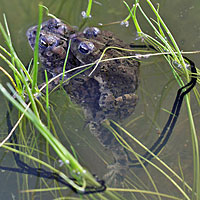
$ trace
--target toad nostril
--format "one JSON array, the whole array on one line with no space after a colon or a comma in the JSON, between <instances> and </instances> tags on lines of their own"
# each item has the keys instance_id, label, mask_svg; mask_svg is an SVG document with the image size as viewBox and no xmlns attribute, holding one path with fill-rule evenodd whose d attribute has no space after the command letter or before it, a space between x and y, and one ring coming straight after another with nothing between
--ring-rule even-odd
<instances>
[{"instance_id":1,"label":"toad nostril","mask_svg":"<svg viewBox=\"0 0 200 200\"><path fill-rule=\"evenodd\" d=\"M48 52L47 50L46 55L49 57L53 55L53 52L49 51Z\"/></svg>"},{"instance_id":2,"label":"toad nostril","mask_svg":"<svg viewBox=\"0 0 200 200\"><path fill-rule=\"evenodd\" d=\"M55 26L56 30L57 29L61 26L57 24Z\"/></svg>"},{"instance_id":3,"label":"toad nostril","mask_svg":"<svg viewBox=\"0 0 200 200\"><path fill-rule=\"evenodd\" d=\"M58 55L59 55L60 58L63 59L66 57L66 52L64 48L60 46L56 47L54 47L52 48L52 52Z\"/></svg>"}]
</instances>

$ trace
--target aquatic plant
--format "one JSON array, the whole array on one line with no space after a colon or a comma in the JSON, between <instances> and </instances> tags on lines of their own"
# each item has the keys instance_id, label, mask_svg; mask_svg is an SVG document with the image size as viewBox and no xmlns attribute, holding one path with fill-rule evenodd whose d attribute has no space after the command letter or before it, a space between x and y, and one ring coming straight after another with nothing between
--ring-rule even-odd
<instances>
[{"instance_id":1,"label":"aquatic plant","mask_svg":"<svg viewBox=\"0 0 200 200\"><path fill-rule=\"evenodd\" d=\"M9 57L7 59L2 53L0 56L8 65L14 73L12 77L4 68L0 68L10 80L13 87L8 86L12 93L17 97L13 98L5 88L1 85L0 89L5 96L15 105L20 112L19 120L16 126L19 124L24 115L29 119L44 137L55 151L70 172L66 174L62 171L58 170L50 164L32 155L32 152L38 152L47 156L49 160L55 160L49 153L49 147L47 144L47 153L42 152L33 145L38 141L32 141L33 146L30 148L27 143L21 144L22 149L18 149L14 146L7 143L9 138L4 141L2 147L31 160L34 161L35 168L37 168L36 162L47 168L61 177L78 192L83 193L90 190L89 186L95 185L94 192L100 186L93 176L88 172L77 162L75 150L72 148L74 155L70 154L68 150L61 144L55 132L53 136L49 130L54 130L49 110L48 87L46 87L46 98L40 97L41 92L37 86L38 60L38 51L36 47L34 52L33 71L31 72L25 67L18 57L13 47L5 17L6 31L1 24L0 29L3 34L9 49L9 51L0 46L1 50ZM168 179L180 192L185 199L190 199L187 189L192 193L192 199L200 197L199 184L200 186L199 151L199 146L190 104L190 95L186 94L185 101L187 106L189 119L191 127L191 136L193 145L194 173L194 182L193 187L189 186L184 180L184 176L181 177L149 149L145 146L122 127L113 121L107 121L106 124L121 144L129 150L139 161L144 168L144 170L152 184L155 191L143 190L136 189L130 188L107 188L107 192L104 194L93 196L90 198L115 199L122 199L124 198L114 192L123 192L133 194L140 193L147 199L146 195L157 196L158 200L163 197L171 199L181 199L171 195L160 193L151 174L142 162L144 160L151 165ZM155 15L156 20L152 20L149 16L146 15L141 6L139 0L135 0L135 4L131 7L124 1L129 11L128 17L121 21L126 24L132 18L140 38L145 41L145 45L152 45L159 53L147 52L143 51L137 55L139 59L143 57L164 56L171 67L172 72L180 87L184 86L185 82L189 82L191 77L195 76L188 70L183 56L183 52L180 51L175 40L160 16L158 11L149 0L145 0ZM153 156L167 171L167 172L157 165L136 153L133 148L128 145L123 137L120 137L119 133L110 126L110 123L115 123L116 126L131 138L131 140L135 141ZM137 12L141 13L155 32L155 36L151 36L142 31L142 25L137 21ZM87 12L87 18L91 15L92 1L89 1ZM40 12L39 19L39 28L42 20L42 7L40 4L39 8ZM47 119L46 127L42 122L41 115L45 115ZM199 102L199 94L196 88L193 90ZM30 154L22 152L24 147ZM37 48L39 37L39 30L38 28L37 41ZM99 59L98 63L92 63L97 65L104 60ZM48 79L46 75L46 85L48 85ZM31 103L27 103L27 95L30 102ZM42 105L41 101L45 102L45 106ZM174 179L169 175L173 173ZM64 188L58 187L58 191ZM176 67L181 65L181 69ZM70 179L71 175L75 179ZM38 190L28 190L29 192ZM41 189L37 191L46 191ZM11 138L12 131L9 136ZM49 188L49 191L54 189ZM83 26L86 22L84 20ZM176 181L179 180L181 184Z\"/></svg>"}]
</instances>

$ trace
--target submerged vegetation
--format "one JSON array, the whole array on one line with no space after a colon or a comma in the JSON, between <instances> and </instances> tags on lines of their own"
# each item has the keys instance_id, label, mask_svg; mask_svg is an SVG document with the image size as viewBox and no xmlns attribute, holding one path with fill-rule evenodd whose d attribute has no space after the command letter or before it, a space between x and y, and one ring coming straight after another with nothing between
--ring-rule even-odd
<instances>
[{"instance_id":1,"label":"submerged vegetation","mask_svg":"<svg viewBox=\"0 0 200 200\"><path fill-rule=\"evenodd\" d=\"M5 29L0 23L0 29L9 50L0 45L0 49L4 53L0 53L0 58L5 61L14 74L11 74L7 67L0 67L0 69L10 80L11 84L7 84L7 88L0 83L0 90L7 99L16 107L19 112L17 122L10 131L8 136L1 143L1 147L14 152L15 159L23 159L22 164L25 163L26 167L33 166L33 173L38 172L45 183L47 189L30 190L27 186L27 192L48 191L52 193L55 191L54 197L59 196L65 198L61 191L68 189L62 185L54 184L54 188L48 185L42 173L41 169L45 169L44 172L51 172L59 176L50 178L66 184L76 192L80 194L98 192L85 198L91 199L125 199L119 192L128 193L133 199L137 199L137 193L141 194L145 199L157 197L159 199L165 198L170 199L196 199L200 198L200 166L199 145L195 126L191 106L191 99L189 93L185 95L184 100L186 103L190 125L193 150L193 187L185 182L184 173L180 176L156 155L152 152L116 122L111 121L129 137L132 141L138 143L146 151L157 160L159 164L152 162L136 153L134 149L109 125L109 120L106 124L120 143L132 153L138 160L142 166L152 185L153 189L140 190L134 185L134 181L129 179L125 180L125 188L113 188L107 187L106 193L98 193L105 190L104 182L95 177L87 169L80 165L75 150L68 139L70 146L66 146L61 142L51 119L56 117L53 113L53 108L49 102L49 96L48 85L52 80L49 81L46 74L46 83L42 88L38 88L38 53L39 37L40 27L37 32L36 47L34 50L34 58L28 68L23 64L14 49L11 39L6 19L4 14ZM164 56L167 61L176 80L181 88L190 81L191 77L198 76L200 71L193 75L186 65L190 64L184 61L184 52L181 52L175 40L159 14L159 7L156 9L150 0L146 0L146 4L154 13L154 19L146 14L140 4L139 0L135 0L135 4L131 7L124 1L127 10L128 16L121 24L127 24L128 21L133 20L136 29L139 36L145 44L153 46L159 53L147 52L143 50L134 49L132 50L140 53L135 57L139 59L156 56ZM170 194L165 194L160 192L151 174L146 166L142 162L143 159L158 171L178 190L181 195L173 196ZM137 19L137 13L140 12L155 34L151 36L142 31L142 25ZM46 144L46 150L40 149L39 138L32 126L31 123L35 126L40 134L45 138ZM88 6L83 24L84 25L90 17L92 8L92 0L90 0ZM39 5L39 13L38 28L42 23L44 5ZM85 67L97 67L99 63L104 61L103 56L95 63L91 63L91 66L79 66L86 70ZM194 88L194 93L198 102L200 102L198 89ZM59 171L56 165L57 159L63 164ZM11 139L15 133L18 126L17 143L15 139ZM46 87L46 96L41 95L41 90ZM50 146L55 152L57 156L52 156ZM26 129L31 130L32 135L27 134ZM40 171L34 171L38 166ZM123 58L113 58L117 60ZM64 73L59 75L64 77ZM62 130L62 126L57 122ZM16 144L9 143L14 141ZM10 113L13 112L11 108ZM73 152L73 156L70 152Z\"/></svg>"}]
</instances>

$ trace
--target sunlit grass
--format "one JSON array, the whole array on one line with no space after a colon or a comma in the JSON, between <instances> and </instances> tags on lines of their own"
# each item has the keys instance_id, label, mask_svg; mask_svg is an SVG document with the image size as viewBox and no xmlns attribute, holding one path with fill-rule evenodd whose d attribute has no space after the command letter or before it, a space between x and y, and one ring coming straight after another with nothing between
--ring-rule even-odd
<instances>
[{"instance_id":1,"label":"sunlit grass","mask_svg":"<svg viewBox=\"0 0 200 200\"><path fill-rule=\"evenodd\" d=\"M0 23L0 29L5 39L11 53L5 50L6 54L10 56L11 62L6 58L2 55L0 55L8 64L14 73L14 81L6 71L3 72L13 81L11 81L16 89L15 91L9 84L8 86L11 91L15 96L17 98L13 98L5 88L0 83L0 90L9 101L22 113L30 120L39 131L43 135L46 140L55 151L58 156L63 162L65 166L69 171L72 176L78 180L78 184L71 180L63 173L53 168L50 169L57 173L63 178L63 179L77 189L77 191L84 192L85 188L89 182L95 185L99 185L89 172L81 166L75 158L71 154L61 143L58 139L53 136L50 131L42 122L37 106L38 102L37 97L40 92L37 87L38 65L38 57L39 35L40 29L37 30L36 44L37 46L34 51L33 72L33 76L31 76L19 59L12 45L8 27L5 16L4 15L4 19L6 27L6 31ZM40 4L39 9L39 25L42 21L42 10L43 8ZM43 161L37 159L36 161L43 165L45 165ZM46 98L46 103L47 109L49 105L48 98ZM26 102L27 94L30 102L28 105ZM48 126L50 123L50 117L48 112L48 121ZM31 158L33 161L34 159L32 156ZM16 85L14 84L16 81Z\"/></svg>"},{"instance_id":2,"label":"sunlit grass","mask_svg":"<svg viewBox=\"0 0 200 200\"><path fill-rule=\"evenodd\" d=\"M152 10L155 15L156 20L154 20L145 14L138 0L136 0L133 8L129 8L128 4L124 1L129 10L131 14L129 17L133 16L132 17L134 23L138 34L145 41L149 44L151 44L156 48L162 52L169 52L170 56L164 56L170 65L175 78L181 87L185 84L183 78L179 75L180 69L175 68L175 62L182 66L181 73L185 76L187 81L189 81L191 75L189 70L187 70L182 53L179 48L175 40L164 22L157 11L160 9L156 9L150 0L146 0L147 3ZM186 184L184 180L180 177L171 169L164 163L161 163L182 182L184 186L183 189L169 176L167 174L164 176L168 176L169 181L173 182L186 199L190 199L186 192L184 188L186 186L192 193L192 199L200 198L200 178L199 155L199 146L197 136L190 104L190 94L185 95L185 99L188 111L188 115L191 129L191 135L193 147L193 161L194 159L193 165L194 173L193 177L194 181L192 188ZM142 25L138 22L137 17L137 12L141 12L145 19L146 19L150 26L154 31L155 37L150 36L142 31ZM194 92L199 102L199 93L195 87ZM171 60L171 56L173 57L173 60ZM163 174L164 171L160 169ZM159 39L153 39L156 37ZM129 18L125 19L128 20Z\"/></svg>"}]
</instances>

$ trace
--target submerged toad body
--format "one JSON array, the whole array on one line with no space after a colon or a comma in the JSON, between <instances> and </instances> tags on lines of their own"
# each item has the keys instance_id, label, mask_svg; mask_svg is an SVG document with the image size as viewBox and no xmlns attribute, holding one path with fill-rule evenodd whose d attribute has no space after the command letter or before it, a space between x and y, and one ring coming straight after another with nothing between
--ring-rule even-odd
<instances>
[{"instance_id":1,"label":"submerged toad body","mask_svg":"<svg viewBox=\"0 0 200 200\"><path fill-rule=\"evenodd\" d=\"M77 32L57 19L50 19L42 24L39 42L39 56L41 61L44 66L52 76L56 75L62 71L66 54L68 48L69 40L71 41L66 69L73 69L79 66L96 62L100 58L103 52L103 60L91 74L92 68L74 77L64 86L66 91L74 102L82 106L91 131L105 147L112 151L116 162L113 166L110 174L115 176L119 174L124 170L128 162L122 147L116 140L110 131L107 130L102 124L103 121L107 119L118 121L131 115L133 112L138 98L135 94L138 84L139 62L130 58L122 59L116 57L133 56L134 52L122 50L124 49L128 49L129 46L125 44L108 31L101 31L95 27L87 28L82 32ZM34 49L37 26L33 26L27 32L27 36L31 47Z\"/></svg>"}]
</instances>

